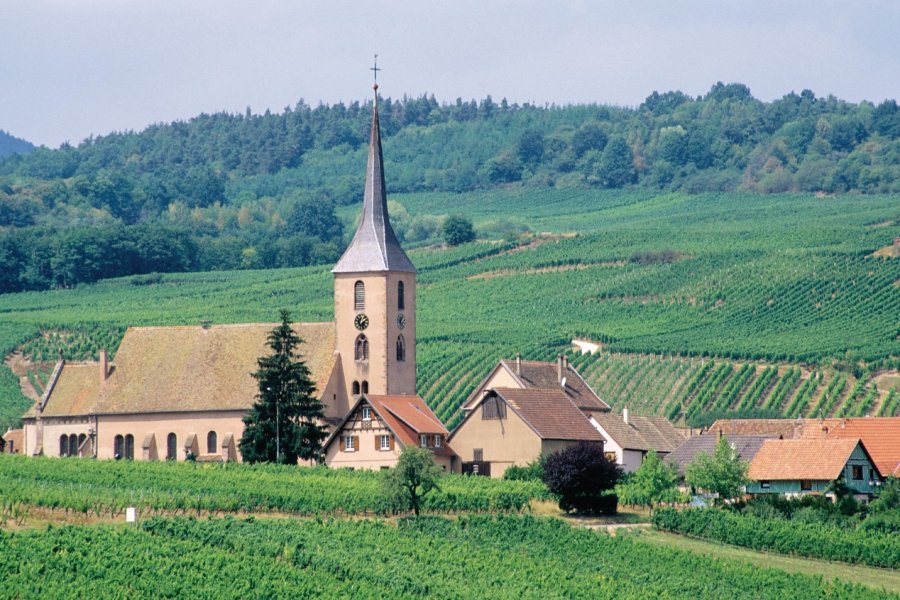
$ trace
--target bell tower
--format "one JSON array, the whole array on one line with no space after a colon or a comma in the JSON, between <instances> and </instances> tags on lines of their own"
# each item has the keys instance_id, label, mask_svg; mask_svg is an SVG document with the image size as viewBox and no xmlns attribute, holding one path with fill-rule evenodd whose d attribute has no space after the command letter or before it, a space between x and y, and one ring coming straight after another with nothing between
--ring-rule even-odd
<instances>
[{"instance_id":1,"label":"bell tower","mask_svg":"<svg viewBox=\"0 0 900 600\"><path fill-rule=\"evenodd\" d=\"M334 309L336 329L336 351L340 354L347 391L355 398L361 393L385 395L416 395L416 269L401 247L390 224L387 205L378 113L376 82L365 182L362 218L350 244L332 270L334 277Z\"/></svg>"}]
</instances>

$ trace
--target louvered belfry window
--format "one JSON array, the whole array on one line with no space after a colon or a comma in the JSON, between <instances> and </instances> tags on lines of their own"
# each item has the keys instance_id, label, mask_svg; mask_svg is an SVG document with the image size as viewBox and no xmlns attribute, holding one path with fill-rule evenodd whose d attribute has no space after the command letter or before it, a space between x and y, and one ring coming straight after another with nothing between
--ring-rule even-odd
<instances>
[{"instance_id":1,"label":"louvered belfry window","mask_svg":"<svg viewBox=\"0 0 900 600\"><path fill-rule=\"evenodd\" d=\"M397 287L398 291L398 310L405 310L405 294L404 283L400 280Z\"/></svg>"},{"instance_id":2,"label":"louvered belfry window","mask_svg":"<svg viewBox=\"0 0 900 600\"><path fill-rule=\"evenodd\" d=\"M356 281L354 288L354 309L360 311L365 309L365 287L363 281Z\"/></svg>"}]
</instances>

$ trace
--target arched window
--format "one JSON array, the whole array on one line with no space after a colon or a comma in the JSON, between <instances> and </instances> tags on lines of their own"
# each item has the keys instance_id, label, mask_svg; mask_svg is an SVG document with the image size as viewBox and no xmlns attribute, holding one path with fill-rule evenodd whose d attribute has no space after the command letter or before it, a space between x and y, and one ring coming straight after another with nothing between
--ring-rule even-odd
<instances>
[{"instance_id":1,"label":"arched window","mask_svg":"<svg viewBox=\"0 0 900 600\"><path fill-rule=\"evenodd\" d=\"M365 335L361 334L356 338L355 349L355 360L359 361L364 360L368 360L369 356L369 348L368 341Z\"/></svg>"},{"instance_id":2,"label":"arched window","mask_svg":"<svg viewBox=\"0 0 900 600\"><path fill-rule=\"evenodd\" d=\"M360 311L365 309L365 287L363 281L356 281L354 288L354 310Z\"/></svg>"},{"instance_id":3,"label":"arched window","mask_svg":"<svg viewBox=\"0 0 900 600\"><path fill-rule=\"evenodd\" d=\"M396 357L397 361L401 362L405 361L406 355L405 341L402 335L397 337L396 348Z\"/></svg>"},{"instance_id":4,"label":"arched window","mask_svg":"<svg viewBox=\"0 0 900 600\"><path fill-rule=\"evenodd\" d=\"M78 446L79 450L82 447L85 442L87 438L86 434L80 434L78 437Z\"/></svg>"},{"instance_id":5,"label":"arched window","mask_svg":"<svg viewBox=\"0 0 900 600\"><path fill-rule=\"evenodd\" d=\"M368 381L364 380L363 382L362 380L362 393L364 394L368 394L369 390L369 386Z\"/></svg>"},{"instance_id":6,"label":"arched window","mask_svg":"<svg viewBox=\"0 0 900 600\"><path fill-rule=\"evenodd\" d=\"M399 280L397 287L398 293L398 310L405 310L405 295L404 282Z\"/></svg>"},{"instance_id":7,"label":"arched window","mask_svg":"<svg viewBox=\"0 0 900 600\"><path fill-rule=\"evenodd\" d=\"M64 457L68 455L68 436L64 435L61 435L59 443L59 456Z\"/></svg>"},{"instance_id":8,"label":"arched window","mask_svg":"<svg viewBox=\"0 0 900 600\"><path fill-rule=\"evenodd\" d=\"M352 384L352 395L356 396L360 394L360 385L359 381L353 381Z\"/></svg>"},{"instance_id":9,"label":"arched window","mask_svg":"<svg viewBox=\"0 0 900 600\"><path fill-rule=\"evenodd\" d=\"M68 456L78 456L78 439L76 434L71 434L68 441L69 443L69 449Z\"/></svg>"},{"instance_id":10,"label":"arched window","mask_svg":"<svg viewBox=\"0 0 900 600\"><path fill-rule=\"evenodd\" d=\"M132 434L127 434L125 437L125 450L124 457L128 460L134 460L134 438Z\"/></svg>"},{"instance_id":11,"label":"arched window","mask_svg":"<svg viewBox=\"0 0 900 600\"><path fill-rule=\"evenodd\" d=\"M114 457L117 461L124 457L124 437L121 435L116 435L114 439Z\"/></svg>"},{"instance_id":12,"label":"arched window","mask_svg":"<svg viewBox=\"0 0 900 600\"><path fill-rule=\"evenodd\" d=\"M177 456L177 437L174 432L168 434L167 438L166 453L166 460L176 460Z\"/></svg>"},{"instance_id":13,"label":"arched window","mask_svg":"<svg viewBox=\"0 0 900 600\"><path fill-rule=\"evenodd\" d=\"M207 438L207 451L209 454L213 454L217 452L217 435L215 431L209 431Z\"/></svg>"}]
</instances>

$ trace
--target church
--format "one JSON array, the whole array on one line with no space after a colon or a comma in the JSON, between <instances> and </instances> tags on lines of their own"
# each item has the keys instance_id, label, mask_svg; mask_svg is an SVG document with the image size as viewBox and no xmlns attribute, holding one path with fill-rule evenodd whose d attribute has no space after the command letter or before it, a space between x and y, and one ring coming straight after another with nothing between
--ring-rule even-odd
<instances>
[{"instance_id":1,"label":"church","mask_svg":"<svg viewBox=\"0 0 900 600\"><path fill-rule=\"evenodd\" d=\"M112 363L102 351L98 363L69 363L58 361L41 398L24 416L24 455L93 457L98 459L241 461L239 443L243 430L242 418L254 402L258 385L250 374L257 369L256 359L269 353L265 338L275 323L237 324L128 328ZM326 443L326 463L355 468L386 468L393 464L404 446L415 444L432 450L438 463L451 470L454 453L445 445L448 432L416 392L416 269L397 240L389 220L380 135L376 84L366 171L362 217L351 243L334 267L334 323L295 323L294 328L304 341L298 352L309 368L332 434Z\"/></svg>"}]
</instances>

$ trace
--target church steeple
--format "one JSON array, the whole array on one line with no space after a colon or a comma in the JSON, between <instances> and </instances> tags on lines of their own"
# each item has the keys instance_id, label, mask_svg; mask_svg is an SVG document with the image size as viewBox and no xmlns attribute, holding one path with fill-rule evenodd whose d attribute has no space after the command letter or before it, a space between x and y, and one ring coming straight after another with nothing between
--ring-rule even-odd
<instances>
[{"instance_id":1,"label":"church steeple","mask_svg":"<svg viewBox=\"0 0 900 600\"><path fill-rule=\"evenodd\" d=\"M366 170L363 211L359 226L350 244L332 270L333 273L353 273L393 271L415 273L416 269L401 247L391 226L388 213L377 102L377 93L378 87L377 82L374 86L375 92L367 166Z\"/></svg>"},{"instance_id":2,"label":"church steeple","mask_svg":"<svg viewBox=\"0 0 900 600\"><path fill-rule=\"evenodd\" d=\"M401 247L390 224L387 205L380 133L376 83L365 185L363 211L359 226L349 246L333 269L334 279L335 350L340 357L346 399L362 394L385 395L414 395L416 391L416 269Z\"/></svg>"}]
</instances>

